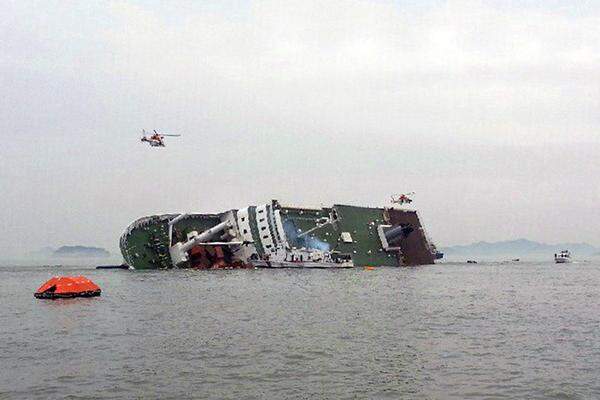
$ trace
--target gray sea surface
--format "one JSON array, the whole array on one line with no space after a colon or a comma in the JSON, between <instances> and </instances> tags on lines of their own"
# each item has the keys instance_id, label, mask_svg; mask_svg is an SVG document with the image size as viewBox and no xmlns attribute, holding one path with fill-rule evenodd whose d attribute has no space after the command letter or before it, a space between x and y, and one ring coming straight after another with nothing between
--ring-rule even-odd
<instances>
[{"instance_id":1,"label":"gray sea surface","mask_svg":"<svg viewBox=\"0 0 600 400\"><path fill-rule=\"evenodd\" d=\"M337 270L136 271L96 270L89 267L0 267L0 399L465 399L600 399L600 262L562 264L521 262L472 264L448 263L422 267ZM103 289L102 297L51 301L34 299L33 291L53 275L80 275L88 276Z\"/></svg>"}]
</instances>

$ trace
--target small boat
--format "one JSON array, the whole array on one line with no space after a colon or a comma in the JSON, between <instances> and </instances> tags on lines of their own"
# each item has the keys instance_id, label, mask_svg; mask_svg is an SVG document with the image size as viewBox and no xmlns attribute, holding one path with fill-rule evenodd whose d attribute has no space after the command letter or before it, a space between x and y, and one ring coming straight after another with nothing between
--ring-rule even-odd
<instances>
[{"instance_id":1,"label":"small boat","mask_svg":"<svg viewBox=\"0 0 600 400\"><path fill-rule=\"evenodd\" d=\"M96 269L129 269L130 267L126 264L122 263L124 264L116 265L104 265L96 266Z\"/></svg>"},{"instance_id":2,"label":"small boat","mask_svg":"<svg viewBox=\"0 0 600 400\"><path fill-rule=\"evenodd\" d=\"M477 261L473 260L467 260L466 262L469 264L477 264Z\"/></svg>"},{"instance_id":3,"label":"small boat","mask_svg":"<svg viewBox=\"0 0 600 400\"><path fill-rule=\"evenodd\" d=\"M68 277L70 276L55 276L46 282L34 293L34 297L41 299L54 299L63 298L86 297L100 296L102 290L97 285L90 280L82 276Z\"/></svg>"},{"instance_id":4,"label":"small boat","mask_svg":"<svg viewBox=\"0 0 600 400\"><path fill-rule=\"evenodd\" d=\"M568 250L564 250L559 253L554 255L555 264L556 263L570 263L571 261L571 256L569 251Z\"/></svg>"}]
</instances>

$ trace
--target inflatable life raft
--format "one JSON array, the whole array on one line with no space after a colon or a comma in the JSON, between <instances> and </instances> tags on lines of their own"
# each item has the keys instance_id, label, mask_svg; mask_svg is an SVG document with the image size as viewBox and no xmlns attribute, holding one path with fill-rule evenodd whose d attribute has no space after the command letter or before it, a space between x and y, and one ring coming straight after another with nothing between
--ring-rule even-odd
<instances>
[{"instance_id":1,"label":"inflatable life raft","mask_svg":"<svg viewBox=\"0 0 600 400\"><path fill-rule=\"evenodd\" d=\"M70 277L64 276L62 277L53 277L42 285L34 294L35 297L41 299L54 299L63 298L86 297L100 296L102 290L97 285L90 280L82 276Z\"/></svg>"}]
</instances>

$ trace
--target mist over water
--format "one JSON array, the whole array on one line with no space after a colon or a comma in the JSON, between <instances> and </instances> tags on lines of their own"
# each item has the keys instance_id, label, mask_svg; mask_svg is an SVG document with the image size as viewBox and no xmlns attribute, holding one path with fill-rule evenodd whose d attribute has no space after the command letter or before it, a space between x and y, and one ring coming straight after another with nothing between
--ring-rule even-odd
<instances>
[{"instance_id":1,"label":"mist over water","mask_svg":"<svg viewBox=\"0 0 600 400\"><path fill-rule=\"evenodd\" d=\"M589 262L560 266L550 263L521 262L512 264L482 263L475 265L452 263L421 267L337 270L137 271L101 271L80 267L0 267L0 288L3 306L0 315L0 398L21 399L89 398L96 399L131 398L297 399L318 398L416 398L477 399L484 398L533 399L595 398L600 396L600 317L596 309L600 292L600 262ZM104 290L100 298L44 301L32 298L35 289L54 274L72 275L85 274Z\"/></svg>"}]
</instances>

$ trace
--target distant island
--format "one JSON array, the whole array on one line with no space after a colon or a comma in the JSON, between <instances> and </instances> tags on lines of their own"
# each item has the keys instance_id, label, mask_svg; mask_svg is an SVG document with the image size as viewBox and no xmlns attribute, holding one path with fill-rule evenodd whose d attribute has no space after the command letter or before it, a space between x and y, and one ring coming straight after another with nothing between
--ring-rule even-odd
<instances>
[{"instance_id":1,"label":"distant island","mask_svg":"<svg viewBox=\"0 0 600 400\"><path fill-rule=\"evenodd\" d=\"M488 242L483 241L466 245L447 246L440 249L446 256L507 256L511 257L534 256L548 256L566 249L571 251L574 255L581 256L593 256L600 255L600 248L594 246L587 243L567 243L549 244L532 241L525 239L519 239L510 241Z\"/></svg>"},{"instance_id":2,"label":"distant island","mask_svg":"<svg viewBox=\"0 0 600 400\"><path fill-rule=\"evenodd\" d=\"M103 248L82 246L76 245L78 246L63 246L57 249L52 252L52 257L72 257L74 258L79 257L84 258L82 257L105 258L110 257L110 252Z\"/></svg>"}]
</instances>

